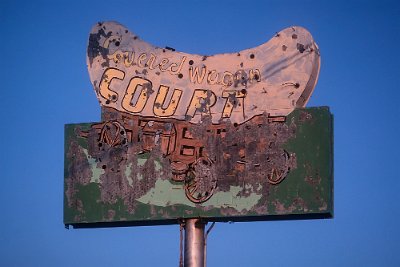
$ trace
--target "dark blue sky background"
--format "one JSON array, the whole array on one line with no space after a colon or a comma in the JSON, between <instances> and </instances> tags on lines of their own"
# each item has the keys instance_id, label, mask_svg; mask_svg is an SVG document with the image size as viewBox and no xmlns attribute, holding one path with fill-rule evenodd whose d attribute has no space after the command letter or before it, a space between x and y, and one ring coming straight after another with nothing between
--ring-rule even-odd
<instances>
[{"instance_id":1,"label":"dark blue sky background","mask_svg":"<svg viewBox=\"0 0 400 267\"><path fill-rule=\"evenodd\" d=\"M399 135L400 69L400 1L77 1L23 1L1 0L0 5L1 56L0 71L1 112L0 143L0 266L177 266L179 253L179 226L67 230L63 226L63 182L64 124L100 121L100 108L90 82L85 61L87 41L90 29L97 21L114 20L120 22L137 34L144 40L158 46L171 46L180 51L201 54L212 54L237 51L256 46L269 40L276 32L293 25L303 26L309 30L320 47L322 64L318 83L308 106L329 106L335 117L335 218L331 220L287 221L223 224L217 224L208 238L208 266L400 266L400 207Z\"/></svg>"}]
</instances>

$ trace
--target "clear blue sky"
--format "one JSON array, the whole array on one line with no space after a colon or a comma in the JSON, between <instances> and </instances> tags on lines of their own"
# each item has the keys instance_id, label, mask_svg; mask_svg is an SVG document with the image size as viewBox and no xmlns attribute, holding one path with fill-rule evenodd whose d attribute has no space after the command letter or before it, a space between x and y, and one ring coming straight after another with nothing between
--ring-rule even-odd
<instances>
[{"instance_id":1,"label":"clear blue sky","mask_svg":"<svg viewBox=\"0 0 400 267\"><path fill-rule=\"evenodd\" d=\"M124 24L143 39L158 46L171 46L180 51L201 54L212 54L237 51L256 46L270 39L276 32L293 25L303 26L311 32L320 48L322 62L319 80L308 106L330 106L335 118L335 218L331 220L285 221L227 224L218 223L209 236L208 266L400 266L400 207L399 135L400 103L400 5L398 1L181 1L23 1L1 0L0 5L1 96L0 167L0 266L178 266L179 226L66 230L63 225L63 182L64 124L99 121L100 109L89 79L85 61L88 34L93 24L99 21L114 20Z\"/></svg>"}]
</instances>

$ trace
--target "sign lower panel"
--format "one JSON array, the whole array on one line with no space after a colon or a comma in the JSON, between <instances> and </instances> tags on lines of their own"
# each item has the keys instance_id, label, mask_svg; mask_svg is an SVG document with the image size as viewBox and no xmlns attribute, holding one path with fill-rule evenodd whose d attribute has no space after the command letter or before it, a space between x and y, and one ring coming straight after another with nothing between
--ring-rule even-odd
<instances>
[{"instance_id":1,"label":"sign lower panel","mask_svg":"<svg viewBox=\"0 0 400 267\"><path fill-rule=\"evenodd\" d=\"M213 124L211 119L202 118L202 124L194 124L184 121L140 117L106 108L102 112L102 122L94 123L69 124L65 126L64 215L64 224L76 227L92 227L169 224L178 223L180 219L200 217L208 221L245 221L302 218L328 218L333 216L333 118L327 107L296 109L286 117L270 117L266 114L257 116L243 124L229 123Z\"/></svg>"}]
</instances>

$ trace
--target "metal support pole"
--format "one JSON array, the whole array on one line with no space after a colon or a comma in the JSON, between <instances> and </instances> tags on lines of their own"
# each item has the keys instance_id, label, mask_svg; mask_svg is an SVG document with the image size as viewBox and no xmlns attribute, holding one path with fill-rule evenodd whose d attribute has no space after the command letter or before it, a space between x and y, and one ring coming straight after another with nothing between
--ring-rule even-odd
<instances>
[{"instance_id":1,"label":"metal support pole","mask_svg":"<svg viewBox=\"0 0 400 267\"><path fill-rule=\"evenodd\" d=\"M206 223L203 222L199 219L189 219L185 221L185 225L184 260L184 267L205 267L205 238L204 231Z\"/></svg>"}]
</instances>

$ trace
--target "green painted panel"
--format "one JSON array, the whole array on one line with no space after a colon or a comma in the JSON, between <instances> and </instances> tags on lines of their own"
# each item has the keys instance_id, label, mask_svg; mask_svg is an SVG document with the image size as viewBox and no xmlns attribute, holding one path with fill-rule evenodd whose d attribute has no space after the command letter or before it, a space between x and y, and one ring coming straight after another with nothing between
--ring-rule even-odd
<instances>
[{"instance_id":1,"label":"green painted panel","mask_svg":"<svg viewBox=\"0 0 400 267\"><path fill-rule=\"evenodd\" d=\"M333 216L333 117L327 107L296 109L286 117L257 116L240 125L225 122L217 125L204 118L203 123L196 125L181 121L138 117L108 109L102 110L102 123L65 124L64 216L64 223L76 227L93 227L166 224L178 223L180 219L200 217L208 221L242 221L288 219L329 218Z\"/></svg>"}]
</instances>

